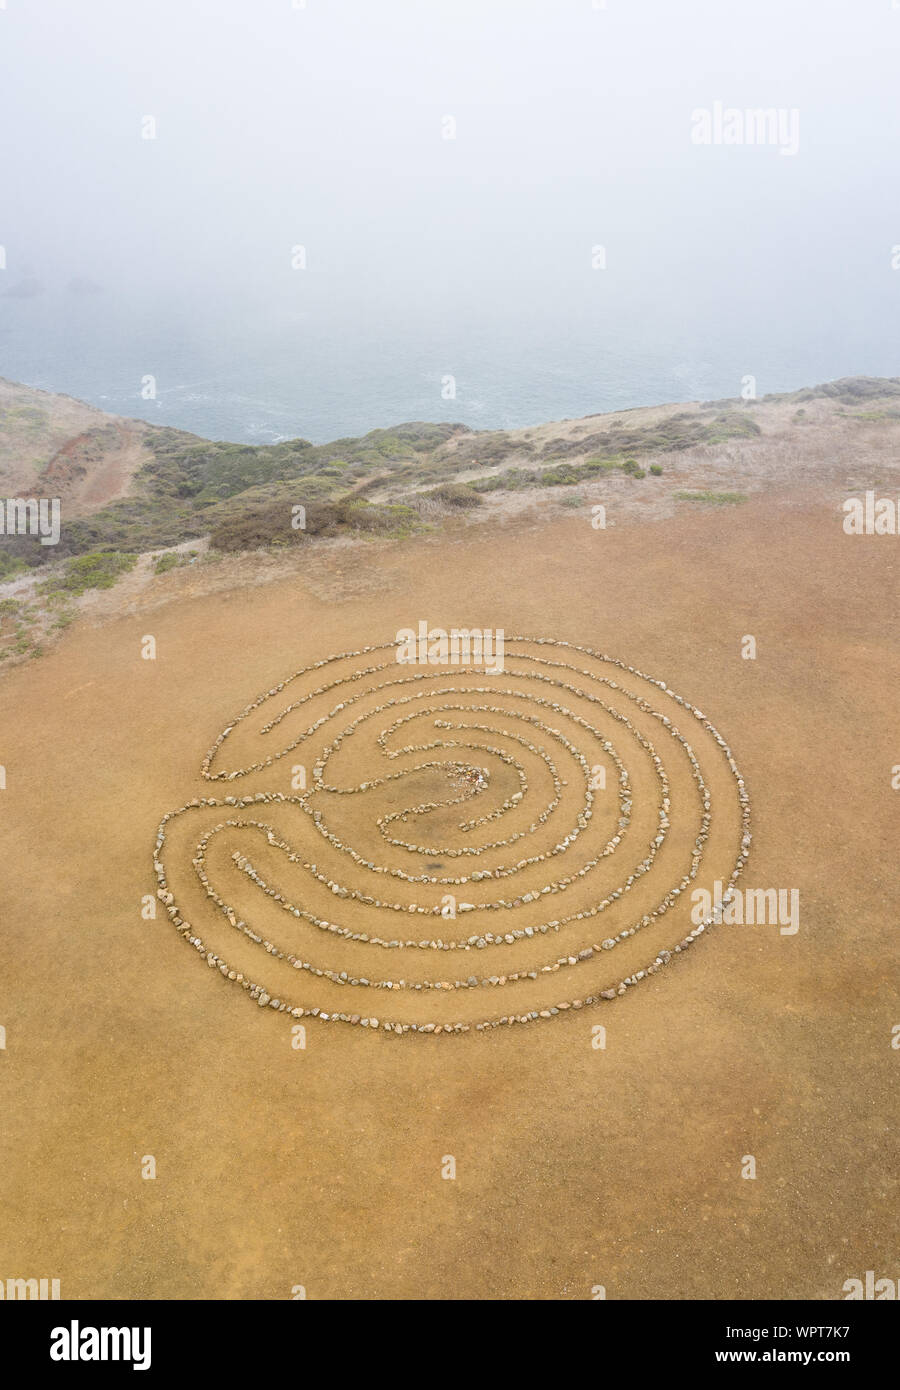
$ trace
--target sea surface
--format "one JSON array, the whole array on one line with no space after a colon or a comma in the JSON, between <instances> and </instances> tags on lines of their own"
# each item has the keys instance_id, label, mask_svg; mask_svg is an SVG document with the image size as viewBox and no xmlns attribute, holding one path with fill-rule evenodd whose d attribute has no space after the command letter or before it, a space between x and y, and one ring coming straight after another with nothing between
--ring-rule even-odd
<instances>
[{"instance_id":1,"label":"sea surface","mask_svg":"<svg viewBox=\"0 0 900 1390\"><path fill-rule=\"evenodd\" d=\"M900 331L897 314L829 316L814 310L777 323L777 307L768 296L755 305L744 290L739 311L717 302L660 311L652 305L601 301L592 287L581 297L529 311L528 302L514 310L440 304L406 317L378 305L332 314L326 304L238 305L131 299L99 284L29 287L0 295L0 377L77 397L111 412L183 429L205 437L263 444L299 436L319 443L413 420L459 421L476 428L509 428L658 403L738 397L749 375L759 395L808 386L847 375L900 375Z\"/></svg>"}]
</instances>

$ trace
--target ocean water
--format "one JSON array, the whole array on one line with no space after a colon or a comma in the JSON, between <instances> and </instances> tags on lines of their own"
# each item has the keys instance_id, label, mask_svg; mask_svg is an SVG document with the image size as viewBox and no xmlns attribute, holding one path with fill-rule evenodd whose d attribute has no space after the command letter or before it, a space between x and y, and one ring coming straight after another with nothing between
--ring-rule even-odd
<instances>
[{"instance_id":1,"label":"ocean water","mask_svg":"<svg viewBox=\"0 0 900 1390\"><path fill-rule=\"evenodd\" d=\"M0 375L214 438L254 442L301 436L321 442L411 420L461 421L475 427L512 427L661 402L738 396L748 375L761 395L847 375L900 373L900 208L896 176L900 18L888 4L756 2L750 12L705 0L594 5L585 0L457 0L451 5L362 0L292 6L285 0L154 0L151 20L118 0L11 4L0 47ZM694 141L695 112L720 105L794 113L799 139L708 145ZM144 377L156 378L156 399L141 397Z\"/></svg>"},{"instance_id":2,"label":"ocean water","mask_svg":"<svg viewBox=\"0 0 900 1390\"><path fill-rule=\"evenodd\" d=\"M106 286L67 286L0 295L0 376L44 389L73 395L109 411L219 439L261 444L300 436L319 443L413 420L462 422L474 428L519 428L547 421L661 403L739 397L744 377L754 376L758 394L791 390L848 375L900 374L900 332L896 313L878 315L844 304L823 311L815 300L779 311L770 294L755 298L742 290L739 303L654 304L597 298L593 284L554 303L452 306L443 301L407 317L380 304L332 313L327 302L303 306L247 300L232 308L215 299L135 299ZM155 399L142 394L147 376L154 377Z\"/></svg>"}]
</instances>

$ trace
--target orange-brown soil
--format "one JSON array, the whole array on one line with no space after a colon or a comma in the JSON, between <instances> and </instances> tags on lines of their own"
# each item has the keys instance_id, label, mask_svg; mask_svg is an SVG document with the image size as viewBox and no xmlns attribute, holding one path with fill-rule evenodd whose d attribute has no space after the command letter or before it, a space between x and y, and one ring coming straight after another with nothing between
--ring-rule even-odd
<instances>
[{"instance_id":1,"label":"orange-brown soil","mask_svg":"<svg viewBox=\"0 0 900 1390\"><path fill-rule=\"evenodd\" d=\"M3 841L2 928L2 1087L0 1276L60 1277L64 1298L287 1298L301 1284L310 1298L585 1299L601 1284L610 1298L838 1298L848 1277L897 1274L897 1051L890 1044L900 1016L896 906L897 790L897 537L846 537L833 498L807 488L761 493L739 508L702 509L597 533L584 512L382 546L330 546L310 569L264 585L203 593L196 573L178 601L82 619L47 657L8 671L0 688ZM165 919L142 920L142 896L153 892L152 849L159 817L193 797L289 789L288 768L227 785L199 779L200 758L239 710L295 670L334 653L385 641L422 618L441 626L498 627L593 646L667 682L706 714L729 741L750 791L755 838L744 885L800 889L801 930L718 925L663 970L612 1002L534 1024L451 1037L400 1036L308 1020L306 1050L292 1048L291 1018L257 1006L202 961ZM605 957L579 966L590 988L620 976ZM321 934L299 923L292 938L320 951ZM756 636L757 660L741 659L744 635ZM140 658L145 636L156 637L156 661ZM606 1049L591 1045L596 1022L607 1027ZM441 1178L445 1156L455 1156L456 1179ZM670 919L689 931L688 901ZM140 1176L146 1155L156 1159L156 1179ZM755 1157L756 1179L740 1176L747 1155Z\"/></svg>"}]
</instances>

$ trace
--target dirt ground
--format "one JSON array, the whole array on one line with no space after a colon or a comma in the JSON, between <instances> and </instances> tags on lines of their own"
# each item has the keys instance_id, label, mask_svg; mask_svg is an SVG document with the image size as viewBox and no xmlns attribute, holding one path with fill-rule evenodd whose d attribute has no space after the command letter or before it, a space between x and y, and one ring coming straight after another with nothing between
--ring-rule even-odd
<instances>
[{"instance_id":1,"label":"dirt ground","mask_svg":"<svg viewBox=\"0 0 900 1390\"><path fill-rule=\"evenodd\" d=\"M591 1299L600 1285L608 1298L839 1298L848 1277L898 1277L897 1026L900 1022L897 931L897 679L897 536L846 537L834 499L807 486L598 533L586 511L390 545L329 550L330 584L296 577L77 623L50 654L8 672L0 686L2 976L0 1276L60 1278L63 1297L221 1299L329 1299ZM665 969L610 1003L539 1023L451 1037L399 1036L308 1020L306 1049L292 1048L291 1019L257 1006L203 963L165 919L142 920L141 897L153 891L152 849L159 817L191 798L287 787L276 780L212 785L199 779L200 758L240 709L302 665L391 637L421 619L445 627L466 625L551 636L605 651L662 680L701 709L729 740L751 796L755 841L744 885L800 889L801 930L719 925ZM590 984L606 985L614 972L589 964ZM141 660L142 638L154 635L158 659ZM759 644L755 661L740 657L746 634ZM596 1022L607 1027L606 1049L591 1045ZM671 915L689 931L688 902Z\"/></svg>"}]
</instances>

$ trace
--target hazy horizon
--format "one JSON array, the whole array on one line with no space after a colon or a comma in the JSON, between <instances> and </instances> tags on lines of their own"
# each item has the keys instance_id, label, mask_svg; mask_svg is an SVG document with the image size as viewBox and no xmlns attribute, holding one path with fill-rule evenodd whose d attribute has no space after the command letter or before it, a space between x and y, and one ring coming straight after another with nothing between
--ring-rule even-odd
<instances>
[{"instance_id":1,"label":"hazy horizon","mask_svg":"<svg viewBox=\"0 0 900 1390\"><path fill-rule=\"evenodd\" d=\"M79 396L114 411L215 436L261 441L300 434L317 442L415 418L502 427L673 400L738 396L744 376L755 376L759 395L849 375L900 375L893 247L900 242L895 75L900 47L900 10L839 4L678 5L588 0L436 4L261 0L161 0L150 8L109 0L10 0L0 14L0 148L5 196L0 214L0 375ZM796 111L798 146L693 143L692 113L720 104L739 110ZM141 398L145 376L156 378L157 399ZM291 268L301 245L307 268ZM592 267L602 245L607 268Z\"/></svg>"}]
</instances>

